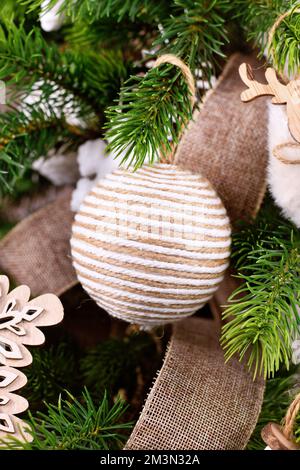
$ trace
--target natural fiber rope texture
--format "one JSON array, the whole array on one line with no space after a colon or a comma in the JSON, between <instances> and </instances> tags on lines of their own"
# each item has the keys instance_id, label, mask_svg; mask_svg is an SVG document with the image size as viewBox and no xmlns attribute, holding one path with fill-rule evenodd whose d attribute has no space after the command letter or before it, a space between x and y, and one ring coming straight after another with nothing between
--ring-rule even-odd
<instances>
[{"instance_id":1,"label":"natural fiber rope texture","mask_svg":"<svg viewBox=\"0 0 300 470\"><path fill-rule=\"evenodd\" d=\"M145 166L134 172L119 170L100 181L85 198L75 218L71 243L73 262L79 280L90 296L111 315L129 322L150 327L181 320L193 314L209 300L217 288L227 267L230 253L230 225L224 206L208 181L202 177L168 164L157 164L153 166Z\"/></svg>"},{"instance_id":2,"label":"natural fiber rope texture","mask_svg":"<svg viewBox=\"0 0 300 470\"><path fill-rule=\"evenodd\" d=\"M172 54L164 54L157 59L155 63L153 68L158 67L162 64L167 63L171 64L179 68L184 76L190 93L190 98L191 108L193 108L195 104L196 100L196 90L194 78L192 73L190 69L181 59L176 56Z\"/></svg>"},{"instance_id":3,"label":"natural fiber rope texture","mask_svg":"<svg viewBox=\"0 0 300 470\"><path fill-rule=\"evenodd\" d=\"M295 398L289 407L286 414L282 431L285 437L289 440L293 440L293 432L296 419L300 411L300 392Z\"/></svg>"},{"instance_id":4,"label":"natural fiber rope texture","mask_svg":"<svg viewBox=\"0 0 300 470\"><path fill-rule=\"evenodd\" d=\"M180 69L186 81L188 87L189 93L189 97L192 110L196 101L196 90L194 78L192 73L189 67L179 58L173 54L165 54L157 58L153 68L158 67L163 64L172 64ZM173 143L171 152L167 155L160 155L160 163L172 163L175 155L176 147ZM185 127L183 124L181 131L182 133Z\"/></svg>"},{"instance_id":5,"label":"natural fiber rope texture","mask_svg":"<svg viewBox=\"0 0 300 470\"><path fill-rule=\"evenodd\" d=\"M289 165L296 165L300 164L300 146L299 143L293 142L284 142L286 143L279 144L275 146L272 150L273 156L279 160L282 163ZM295 159L290 159L286 157L282 154L282 149L294 149L299 151L299 156Z\"/></svg>"}]
</instances>

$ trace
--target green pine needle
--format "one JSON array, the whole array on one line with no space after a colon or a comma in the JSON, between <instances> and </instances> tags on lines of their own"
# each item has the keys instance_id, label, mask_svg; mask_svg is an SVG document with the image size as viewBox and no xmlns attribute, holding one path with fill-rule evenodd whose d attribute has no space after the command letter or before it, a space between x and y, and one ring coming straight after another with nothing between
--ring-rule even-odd
<instances>
[{"instance_id":1,"label":"green pine needle","mask_svg":"<svg viewBox=\"0 0 300 470\"><path fill-rule=\"evenodd\" d=\"M237 259L238 273L237 277L242 281L241 286L236 289L229 299L229 303L223 317L229 321L223 328L221 343L225 350L225 356L227 360L237 354L241 361L246 356L248 367L252 370L254 377L261 374L265 377L272 377L283 363L288 370L292 353L291 342L299 330L300 319L296 308L299 304L300 292L300 232L291 225L282 223L275 228L260 221L258 226L254 226L254 233L259 235L252 236L252 226L234 236L235 254Z\"/></svg>"},{"instance_id":2,"label":"green pine needle","mask_svg":"<svg viewBox=\"0 0 300 470\"><path fill-rule=\"evenodd\" d=\"M36 417L29 413L28 425L30 426L30 433L33 438L33 443L23 443L12 437L1 441L1 450L4 445L6 449L43 450L109 450L120 449L126 440L128 433L132 427L132 423L122 421L126 408L124 402L118 399L112 406L110 406L106 393L100 403L95 403L91 397L87 389L85 389L80 400L77 399L68 392L66 392L66 398L60 397L57 405L45 404L46 408L46 412L37 412Z\"/></svg>"},{"instance_id":3,"label":"green pine needle","mask_svg":"<svg viewBox=\"0 0 300 470\"><path fill-rule=\"evenodd\" d=\"M172 149L171 140L176 143L183 126L185 126L192 117L192 111L187 86L181 72L174 66L164 64L159 67L150 70L145 77L135 77L121 89L120 104L109 109L107 113L110 120L107 136L109 147L117 156L123 155L122 163L127 162L128 165L133 165L135 169L143 165L144 161L148 158L149 163L154 163L158 158L158 152L168 154Z\"/></svg>"},{"instance_id":4,"label":"green pine needle","mask_svg":"<svg viewBox=\"0 0 300 470\"><path fill-rule=\"evenodd\" d=\"M31 409L36 409L41 407L43 401L50 403L55 401L59 395L67 388L70 392L76 388L78 380L77 373L76 354L74 350L75 346L72 343L63 341L56 345L52 345L47 348L32 349L33 362L26 370L26 374L28 382L22 393L28 399Z\"/></svg>"},{"instance_id":5,"label":"green pine needle","mask_svg":"<svg viewBox=\"0 0 300 470\"><path fill-rule=\"evenodd\" d=\"M277 377L267 380L265 393L261 411L256 427L247 445L247 450L263 450L266 446L261 437L262 428L270 422L281 423L291 402L295 396L300 390L299 374L300 370L299 366L297 367L293 367L288 371L284 370L280 370ZM296 425L295 434L300 433L300 419Z\"/></svg>"}]
</instances>

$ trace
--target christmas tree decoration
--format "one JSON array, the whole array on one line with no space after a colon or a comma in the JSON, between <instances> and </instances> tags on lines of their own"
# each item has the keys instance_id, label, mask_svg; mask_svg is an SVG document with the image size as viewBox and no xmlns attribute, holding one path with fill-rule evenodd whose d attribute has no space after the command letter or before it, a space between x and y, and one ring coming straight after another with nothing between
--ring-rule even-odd
<instances>
[{"instance_id":1,"label":"christmas tree decoration","mask_svg":"<svg viewBox=\"0 0 300 470\"><path fill-rule=\"evenodd\" d=\"M242 81L249 87L241 95L242 101L247 102L260 96L264 96L269 95L273 96L272 103L275 104L287 104L287 108L288 126L293 137L298 142L300 142L300 107L299 103L300 97L300 80L292 80L286 85L282 84L277 78L275 70L271 68L267 68L265 76L267 80L268 84L262 84L254 79L252 70L250 66L244 63L240 67L239 71Z\"/></svg>"},{"instance_id":2,"label":"christmas tree decoration","mask_svg":"<svg viewBox=\"0 0 300 470\"><path fill-rule=\"evenodd\" d=\"M293 433L297 417L300 411L300 393L294 399L290 405L286 413L284 420L284 424L282 427L276 423L270 423L265 426L262 431L262 437L265 442L269 446L264 450L300 450L300 446L295 441L295 437Z\"/></svg>"},{"instance_id":3,"label":"christmas tree decoration","mask_svg":"<svg viewBox=\"0 0 300 470\"><path fill-rule=\"evenodd\" d=\"M131 0L4 0L0 13L0 88L5 91L0 109L0 269L19 287L9 294L7 279L0 275L0 438L3 449L50 450L119 450L123 447L133 450L264 450L261 430L269 449L296 449L300 445L299 402L292 400L299 394L300 326L300 157L299 93L300 47L300 3L294 0ZM26 347L44 340L37 327L63 311L59 300L53 308L44 302L44 291L60 295L66 316L64 323L51 331L45 347L35 349L32 359ZM37 303L29 303L29 291L28 286ZM30 362L24 375L18 368ZM159 330L139 332L163 324Z\"/></svg>"},{"instance_id":4,"label":"christmas tree decoration","mask_svg":"<svg viewBox=\"0 0 300 470\"><path fill-rule=\"evenodd\" d=\"M152 167L145 166L133 173L123 170L116 171L97 184L85 199L75 218L71 243L74 264L79 280L85 289L100 306L116 317L145 326L154 326L179 320L193 314L207 302L216 290L228 265L230 251L230 229L228 217L221 201L207 180L168 164L157 164Z\"/></svg>"},{"instance_id":5,"label":"christmas tree decoration","mask_svg":"<svg viewBox=\"0 0 300 470\"><path fill-rule=\"evenodd\" d=\"M150 327L181 320L197 311L210 299L222 280L227 267L230 253L230 224L223 204L210 184L206 179L170 164L159 163L152 166L146 165L134 172L119 170L99 182L86 197L75 218L71 243L75 270L84 288L98 304L112 315L143 327ZM179 67L187 81L193 106L195 89L193 76L187 66L175 56L165 54L157 60L155 67L169 62Z\"/></svg>"},{"instance_id":6,"label":"christmas tree decoration","mask_svg":"<svg viewBox=\"0 0 300 470\"><path fill-rule=\"evenodd\" d=\"M241 97L242 101L247 102L259 96L271 95L275 97L271 100L273 104L287 104L286 111L281 109L269 109L269 143L270 155L268 169L268 180L270 188L275 200L285 215L289 218L300 228L300 191L299 187L300 163L300 159L299 155L300 149L300 80L292 80L286 85L282 84L277 78L275 70L271 68L266 69L266 77L268 84L262 84L254 79L251 67L244 63L240 67L239 72L243 81L249 88L241 93Z\"/></svg>"},{"instance_id":7,"label":"christmas tree decoration","mask_svg":"<svg viewBox=\"0 0 300 470\"><path fill-rule=\"evenodd\" d=\"M102 139L88 140L78 148L77 160L79 168L80 178L77 182L75 190L73 191L71 203L71 209L75 212L79 210L80 205L84 198L96 183L98 180L119 167L119 161L111 154L107 153L107 143Z\"/></svg>"},{"instance_id":8,"label":"christmas tree decoration","mask_svg":"<svg viewBox=\"0 0 300 470\"><path fill-rule=\"evenodd\" d=\"M26 376L16 369L29 365L32 361L32 357L25 345L41 345L45 340L44 335L37 327L55 325L63 320L63 308L59 299L55 295L46 294L29 301L30 289L26 286L20 286L9 292L9 282L7 276L0 276L0 317L1 321L0 328L0 367L0 438L2 442L7 438L12 436L25 441L31 440L31 436L25 422L15 416L28 408L28 402L22 397L11 393L23 387L27 381Z\"/></svg>"}]
</instances>

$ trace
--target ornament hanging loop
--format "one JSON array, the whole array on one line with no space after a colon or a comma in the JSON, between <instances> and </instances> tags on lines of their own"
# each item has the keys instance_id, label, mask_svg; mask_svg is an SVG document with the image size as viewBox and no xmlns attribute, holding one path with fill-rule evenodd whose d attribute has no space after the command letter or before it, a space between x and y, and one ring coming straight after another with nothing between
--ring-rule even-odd
<instances>
[{"instance_id":1,"label":"ornament hanging loop","mask_svg":"<svg viewBox=\"0 0 300 470\"><path fill-rule=\"evenodd\" d=\"M291 15L296 12L300 13L300 9L298 5L294 6L279 16L278 17L270 29L268 35L267 49L271 56L273 64L275 64L275 59L274 48L272 44L274 36L276 30L285 19ZM289 78L284 75L285 74L280 74L277 72L285 83L289 83ZM298 76L299 78L299 73Z\"/></svg>"},{"instance_id":2,"label":"ornament hanging loop","mask_svg":"<svg viewBox=\"0 0 300 470\"><path fill-rule=\"evenodd\" d=\"M196 90L195 81L191 70L180 58L173 54L165 54L159 57L158 57L153 67L154 68L158 67L163 64L170 64L178 67L181 71L186 81L187 86L189 91L189 96L191 108L192 110L196 102ZM175 143L171 144L172 149L167 155L163 154L160 155L160 163L172 163L173 161L176 148ZM185 126L183 125L181 130L181 134L183 131Z\"/></svg>"},{"instance_id":3,"label":"ornament hanging loop","mask_svg":"<svg viewBox=\"0 0 300 470\"><path fill-rule=\"evenodd\" d=\"M268 423L262 430L261 434L264 441L269 447L272 450L299 450L299 445L295 444L294 436L293 432L297 416L300 411L300 392L295 398L289 407L287 411L286 415L284 419L284 423L282 427L275 423Z\"/></svg>"}]
</instances>

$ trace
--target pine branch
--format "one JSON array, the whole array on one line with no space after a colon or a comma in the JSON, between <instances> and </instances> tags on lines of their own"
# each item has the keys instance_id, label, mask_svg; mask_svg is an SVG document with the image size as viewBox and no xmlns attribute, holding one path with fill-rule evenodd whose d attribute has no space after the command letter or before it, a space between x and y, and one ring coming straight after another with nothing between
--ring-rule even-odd
<instances>
[{"instance_id":1,"label":"pine branch","mask_svg":"<svg viewBox=\"0 0 300 470\"><path fill-rule=\"evenodd\" d=\"M117 155L124 154L122 161L137 168L143 164L146 158L152 163L157 160L160 153L169 153L172 148L170 140L176 144L183 129L191 118L192 112L187 89L184 79L176 67L163 65L157 69L150 70L143 78L135 77L121 89L120 102L115 106L109 108L108 115L110 122L107 137L110 143L110 147ZM198 67L203 68L203 62L207 68L207 73L210 77L212 64L216 55L222 55L221 48L226 37L224 30L224 18L230 7L230 2L223 0L208 2L202 0L192 1L185 1L175 0L169 19L162 23L163 36L154 43L161 46L161 52L174 53L188 63L191 69L195 72Z\"/></svg>"},{"instance_id":2,"label":"pine branch","mask_svg":"<svg viewBox=\"0 0 300 470\"><path fill-rule=\"evenodd\" d=\"M64 29L66 42L72 47L100 47L105 49L116 50L122 48L125 57L140 57L142 49L147 49L151 47L153 37L157 36L157 32L152 26L140 20L137 22L132 22L129 20L123 20L119 22L111 18L107 18L92 22L91 24L83 20L76 21L70 25L66 25Z\"/></svg>"},{"instance_id":3,"label":"pine branch","mask_svg":"<svg viewBox=\"0 0 300 470\"><path fill-rule=\"evenodd\" d=\"M169 153L172 149L171 139L173 143L177 143L183 126L187 124L192 116L192 112L187 85L180 71L173 66L163 65L149 71L145 77L134 77L126 86L121 89L120 104L109 108L107 115L110 120L109 129L106 135L109 142L109 148L117 155L124 153L122 163L133 164L135 168L141 167L147 157L150 164L157 160L159 151Z\"/></svg>"},{"instance_id":4,"label":"pine branch","mask_svg":"<svg viewBox=\"0 0 300 470\"><path fill-rule=\"evenodd\" d=\"M70 50L66 48L62 51L54 42L47 42L43 37L39 29L33 28L28 34L22 26L17 27L13 23L4 25L0 30L0 80L6 80L7 86L12 85L12 91L28 95L33 91L41 93L41 101L47 101L50 96L55 96L60 92L61 109L67 105L70 113L70 107L73 100L74 113L86 116L94 110L95 115L103 114L103 108L112 103L119 90L121 84L128 76L128 66L124 61L120 52L112 51L96 52L89 50ZM83 111L79 113L82 105ZM59 91L65 89L65 93Z\"/></svg>"},{"instance_id":5,"label":"pine branch","mask_svg":"<svg viewBox=\"0 0 300 470\"><path fill-rule=\"evenodd\" d=\"M270 422L281 423L291 402L296 394L299 392L299 376L300 368L292 367L290 371L281 370L278 377L267 380L265 393L261 411L256 427L247 445L247 450L263 450L266 446L261 437L261 429Z\"/></svg>"},{"instance_id":6,"label":"pine branch","mask_svg":"<svg viewBox=\"0 0 300 470\"><path fill-rule=\"evenodd\" d=\"M259 224L264 224L263 230L259 225L254 227L255 235L253 236L251 227L234 236L233 241L236 251L238 271L237 277L243 281L242 285L233 292L223 318L230 320L223 328L222 338L221 342L225 350L226 360L237 354L241 360L246 355L248 367L253 371L254 377L260 373L267 377L273 376L283 362L288 370L292 353L291 343L299 328L300 319L296 308L299 304L300 292L300 239L299 232L290 224L278 223L276 230L261 220Z\"/></svg>"},{"instance_id":7,"label":"pine branch","mask_svg":"<svg viewBox=\"0 0 300 470\"><path fill-rule=\"evenodd\" d=\"M31 409L41 408L43 401L53 402L65 388L73 392L77 385L76 380L77 372L74 345L66 342L61 342L57 345L52 345L48 348L40 348L32 351L33 361L30 367L26 369L26 374L28 382L23 392L24 396L28 399Z\"/></svg>"},{"instance_id":8,"label":"pine branch","mask_svg":"<svg viewBox=\"0 0 300 470\"><path fill-rule=\"evenodd\" d=\"M18 183L23 177L26 172L31 166L33 161L42 156L46 156L50 149L63 142L69 146L78 145L82 142L82 137L70 131L70 126L68 127L63 119L58 119L56 115L52 113L50 108L47 109L48 113L45 113L45 108L39 109L35 106L34 109L30 108L30 112L13 111L0 114L0 126L1 130L0 145L0 196L12 192Z\"/></svg>"},{"instance_id":9,"label":"pine branch","mask_svg":"<svg viewBox=\"0 0 300 470\"><path fill-rule=\"evenodd\" d=\"M122 400L118 400L110 407L106 393L101 402L97 404L93 401L88 391L85 388L80 401L67 392L67 397L59 399L58 405L46 404L46 413L39 412L34 417L30 412L28 423L31 428L30 432L33 437L33 443L23 443L13 438L2 441L1 446L4 444L7 449L40 450L107 450L120 449L126 439L126 435L131 428L132 423L126 423L122 422L122 418L127 408Z\"/></svg>"},{"instance_id":10,"label":"pine branch","mask_svg":"<svg viewBox=\"0 0 300 470\"><path fill-rule=\"evenodd\" d=\"M167 14L170 2L166 0L99 0L95 2L94 0L64 0L60 10L66 14L74 21L81 19L91 22L97 21L103 18L115 18L118 22L127 17L132 21L134 21L139 18L143 18L150 21L157 17L161 18L162 14ZM22 4L28 6L29 11L42 8L43 0L18 0ZM57 2L59 0L51 0L47 6L46 11L53 7Z\"/></svg>"},{"instance_id":11,"label":"pine branch","mask_svg":"<svg viewBox=\"0 0 300 470\"><path fill-rule=\"evenodd\" d=\"M257 0L253 1L249 0L237 0L235 4L236 13L238 18L248 35L248 39L252 41L261 49L261 55L267 53L270 62L274 61L274 65L279 72L283 72L287 66L290 73L297 72L300 66L300 52L298 46L300 38L300 13L296 11L283 20L276 30L272 41L271 48L274 51L272 56L271 50L267 50L268 38L268 33L274 23L278 17L292 8L299 8L299 2L294 0Z\"/></svg>"},{"instance_id":12,"label":"pine branch","mask_svg":"<svg viewBox=\"0 0 300 470\"><path fill-rule=\"evenodd\" d=\"M196 1L192 0L175 0L170 17L165 20L162 24L162 35L156 40L155 45L160 47L160 53L170 52L182 58L195 73L195 68L203 69L203 63L206 63L204 70L208 75L202 79L210 79L211 75L214 71L214 65L218 57L224 57L222 47L228 40L225 24L226 14L233 7L228 0L215 0L208 2L201 0Z\"/></svg>"},{"instance_id":13,"label":"pine branch","mask_svg":"<svg viewBox=\"0 0 300 470\"><path fill-rule=\"evenodd\" d=\"M154 344L149 335L141 333L128 336L122 339L111 338L100 343L94 348L88 351L82 358L80 362L80 368L82 375L83 381L94 396L98 396L103 394L105 390L112 394L116 394L119 389L131 390L135 388L136 382L136 371L137 367L142 365L142 357L151 358L150 363L155 367L158 361L156 349ZM148 371L155 373L155 370L151 371L148 364Z\"/></svg>"}]
</instances>

